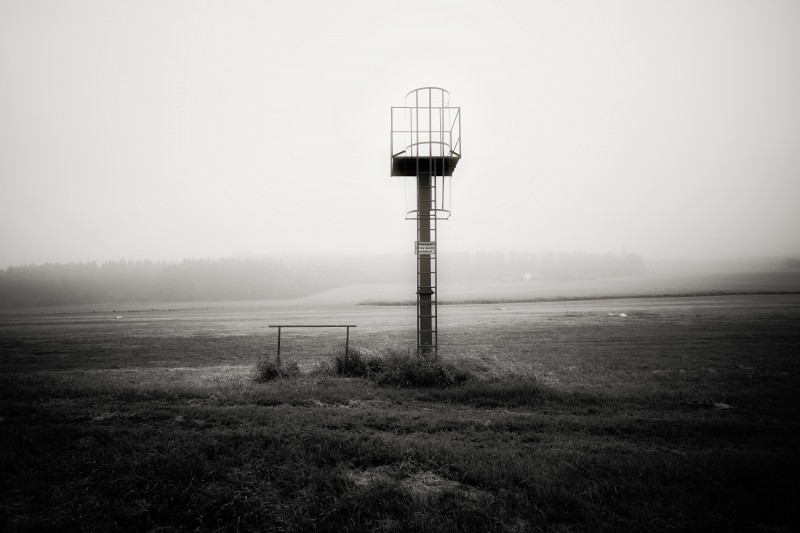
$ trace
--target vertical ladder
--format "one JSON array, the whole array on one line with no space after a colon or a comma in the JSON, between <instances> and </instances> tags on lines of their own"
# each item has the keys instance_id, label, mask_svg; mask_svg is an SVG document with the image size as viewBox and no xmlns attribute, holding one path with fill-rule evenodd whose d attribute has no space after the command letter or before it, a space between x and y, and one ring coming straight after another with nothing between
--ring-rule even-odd
<instances>
[{"instance_id":1,"label":"vertical ladder","mask_svg":"<svg viewBox=\"0 0 800 533\"><path fill-rule=\"evenodd\" d=\"M428 88L427 119L427 136L420 124L419 91L415 95L415 107L416 115L413 128L416 132L416 139L412 138L412 156L416 150L417 208L417 242L433 243L433 254L417 254L417 355L427 355L432 353L434 357L438 357L437 255L436 243L437 231L437 174L436 155L443 156L443 152L435 155L434 144L432 88ZM443 146L443 127L441 123L438 130L440 137L438 147ZM423 143L427 143L427 154L419 154L419 148ZM420 161L427 156L427 169L420 169ZM443 121L444 114L439 112L439 122Z\"/></svg>"},{"instance_id":2,"label":"vertical ladder","mask_svg":"<svg viewBox=\"0 0 800 533\"><path fill-rule=\"evenodd\" d=\"M427 173L418 173L417 210L417 242L433 243L433 254L417 254L417 350L420 355L433 354L435 358L438 354L438 316L437 293L437 251L436 247L437 227L437 204L436 175L435 170Z\"/></svg>"}]
</instances>

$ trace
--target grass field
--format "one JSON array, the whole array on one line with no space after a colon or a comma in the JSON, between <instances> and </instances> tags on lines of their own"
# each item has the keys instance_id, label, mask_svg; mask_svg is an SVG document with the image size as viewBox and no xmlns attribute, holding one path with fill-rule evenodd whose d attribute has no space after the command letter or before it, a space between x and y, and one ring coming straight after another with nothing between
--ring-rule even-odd
<instances>
[{"instance_id":1,"label":"grass field","mask_svg":"<svg viewBox=\"0 0 800 533\"><path fill-rule=\"evenodd\" d=\"M302 302L128 308L98 312L65 309L2 315L0 319L0 529L8 531L74 530L455 531L797 531L800 469L800 296L768 294L444 306L441 311L441 358L471 372L477 378L460 387L437 389L384 387L369 379L336 377L328 372L335 352L343 350L344 334L336 329L284 332L283 357L297 361L304 375L261 384L252 380L256 361L274 355L276 335L268 323L354 323L350 342L374 354L405 353L413 346L413 307Z\"/></svg>"}]
</instances>

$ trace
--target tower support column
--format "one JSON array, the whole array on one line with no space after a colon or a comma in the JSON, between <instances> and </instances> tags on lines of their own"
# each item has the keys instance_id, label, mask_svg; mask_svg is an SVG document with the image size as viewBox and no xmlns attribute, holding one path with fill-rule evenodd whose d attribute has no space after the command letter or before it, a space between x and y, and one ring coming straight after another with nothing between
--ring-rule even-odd
<instances>
[{"instance_id":1,"label":"tower support column","mask_svg":"<svg viewBox=\"0 0 800 533\"><path fill-rule=\"evenodd\" d=\"M420 353L429 353L436 350L436 312L435 293L436 289L435 276L435 236L435 175L421 174L417 176L417 243L433 243L434 247L433 254L422 253L419 249L417 255L417 275L418 283L417 294L418 328L418 349Z\"/></svg>"}]
</instances>

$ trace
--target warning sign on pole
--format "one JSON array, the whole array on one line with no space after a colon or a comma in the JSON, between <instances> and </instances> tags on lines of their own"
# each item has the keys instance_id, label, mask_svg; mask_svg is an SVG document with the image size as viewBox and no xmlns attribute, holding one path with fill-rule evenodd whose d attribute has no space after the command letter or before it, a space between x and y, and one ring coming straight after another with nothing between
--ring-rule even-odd
<instances>
[{"instance_id":1,"label":"warning sign on pole","mask_svg":"<svg viewBox=\"0 0 800 533\"><path fill-rule=\"evenodd\" d=\"M435 242L416 241L416 255L435 255Z\"/></svg>"}]
</instances>

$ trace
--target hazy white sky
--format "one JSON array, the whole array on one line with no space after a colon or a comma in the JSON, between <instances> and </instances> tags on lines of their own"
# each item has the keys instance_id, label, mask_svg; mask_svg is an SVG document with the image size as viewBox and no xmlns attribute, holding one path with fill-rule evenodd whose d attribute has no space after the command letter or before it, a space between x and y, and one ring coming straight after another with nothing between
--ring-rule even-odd
<instances>
[{"instance_id":1,"label":"hazy white sky","mask_svg":"<svg viewBox=\"0 0 800 533\"><path fill-rule=\"evenodd\" d=\"M635 251L646 256L701 256L783 255L800 253L800 1L784 1L422 1L58 1L4 0L0 5L0 267L25 263L131 259L175 259L289 251L413 252L414 224L405 220L404 180L389 177L389 110L412 88L433 85L447 88L462 111L463 157L453 179L453 217L440 227L440 250Z\"/></svg>"}]
</instances>

